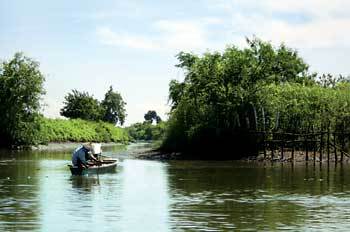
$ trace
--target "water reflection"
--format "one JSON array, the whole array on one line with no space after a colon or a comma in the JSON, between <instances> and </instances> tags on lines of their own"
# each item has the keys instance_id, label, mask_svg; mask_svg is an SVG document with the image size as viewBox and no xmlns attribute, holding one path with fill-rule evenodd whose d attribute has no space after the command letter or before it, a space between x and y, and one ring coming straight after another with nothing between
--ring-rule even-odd
<instances>
[{"instance_id":1,"label":"water reflection","mask_svg":"<svg viewBox=\"0 0 350 232\"><path fill-rule=\"evenodd\" d=\"M171 225L173 229L180 230L194 229L217 230L275 230L279 229L302 230L309 228L326 231L333 228L342 229L347 228L350 223L344 219L348 217L348 207L350 203L349 180L344 179L344 166L340 167L342 171L338 170L338 166L279 164L254 164L234 162L235 163L184 162L178 161L171 164L168 171L169 175L170 197L173 202L170 208ZM339 218L344 218L340 222Z\"/></svg>"},{"instance_id":2,"label":"water reflection","mask_svg":"<svg viewBox=\"0 0 350 232\"><path fill-rule=\"evenodd\" d=\"M122 227L123 231L168 231L168 205L169 199L168 194L167 165L161 162L134 160L125 160L123 164L123 182L121 215Z\"/></svg>"},{"instance_id":3,"label":"water reflection","mask_svg":"<svg viewBox=\"0 0 350 232\"><path fill-rule=\"evenodd\" d=\"M72 188L74 188L78 190L86 191L87 192L91 192L93 187L98 186L100 185L99 176L97 175L95 176L72 176L70 179L70 180L72 184Z\"/></svg>"},{"instance_id":4,"label":"water reflection","mask_svg":"<svg viewBox=\"0 0 350 232\"><path fill-rule=\"evenodd\" d=\"M146 161L128 159L127 149L116 152L112 149L109 154L122 160L115 173L77 177L72 177L66 165L70 162L70 153L21 153L0 154L0 231L19 231L23 230L46 231L166 231L209 230L213 231L250 230L290 230L294 231L313 230L317 231L346 230L350 227L350 180L347 176L350 170L349 164L320 164L311 162L307 164L275 163L218 162L192 161L174 161L168 162Z\"/></svg>"},{"instance_id":5,"label":"water reflection","mask_svg":"<svg viewBox=\"0 0 350 232\"><path fill-rule=\"evenodd\" d=\"M38 195L38 182L37 171L38 165L34 162L30 162L26 163L22 162L16 162L11 159L1 159L0 176L0 231L15 230L35 230L40 228L38 211L40 206Z\"/></svg>"}]
</instances>

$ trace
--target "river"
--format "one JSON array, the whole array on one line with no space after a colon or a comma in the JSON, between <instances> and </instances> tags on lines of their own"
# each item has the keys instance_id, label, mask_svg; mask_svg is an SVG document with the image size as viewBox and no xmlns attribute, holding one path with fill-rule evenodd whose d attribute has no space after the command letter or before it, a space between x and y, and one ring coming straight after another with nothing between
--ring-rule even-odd
<instances>
[{"instance_id":1,"label":"river","mask_svg":"<svg viewBox=\"0 0 350 232\"><path fill-rule=\"evenodd\" d=\"M350 226L350 165L309 163L252 163L236 161L169 161L165 162L130 159L127 153L134 147L114 147L105 154L119 158L121 162L114 173L81 177L72 177L67 166L70 161L70 152L10 152L2 151L0 157L0 231L175 231L202 230L213 231L267 231L276 230L311 231L348 230Z\"/></svg>"}]
</instances>

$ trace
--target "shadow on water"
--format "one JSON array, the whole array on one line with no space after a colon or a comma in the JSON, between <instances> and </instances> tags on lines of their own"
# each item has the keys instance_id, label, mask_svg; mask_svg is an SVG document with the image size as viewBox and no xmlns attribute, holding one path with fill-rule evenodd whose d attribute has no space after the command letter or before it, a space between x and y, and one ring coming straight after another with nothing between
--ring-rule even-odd
<instances>
[{"instance_id":1,"label":"shadow on water","mask_svg":"<svg viewBox=\"0 0 350 232\"><path fill-rule=\"evenodd\" d=\"M300 230L311 228L321 230L346 228L350 222L344 223L344 219L349 216L350 212L347 208L350 204L350 180L344 177L344 169L349 170L349 165L305 164L278 163L273 164L234 162L191 162L173 161L168 169L170 194L173 202L170 208L170 216L173 229L183 229L230 230L234 229L241 230L245 229L258 230L272 230L283 229Z\"/></svg>"},{"instance_id":2,"label":"shadow on water","mask_svg":"<svg viewBox=\"0 0 350 232\"><path fill-rule=\"evenodd\" d=\"M100 184L99 176L97 175L93 175L95 176L72 176L70 179L72 186L72 188L88 192L91 192L93 187L95 186L99 186Z\"/></svg>"}]
</instances>

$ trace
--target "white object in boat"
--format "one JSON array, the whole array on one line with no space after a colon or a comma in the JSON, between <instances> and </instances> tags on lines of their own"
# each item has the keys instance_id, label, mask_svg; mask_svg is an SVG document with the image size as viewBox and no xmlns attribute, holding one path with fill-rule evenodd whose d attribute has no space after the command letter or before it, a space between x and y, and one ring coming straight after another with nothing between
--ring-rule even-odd
<instances>
[{"instance_id":1,"label":"white object in boat","mask_svg":"<svg viewBox=\"0 0 350 232\"><path fill-rule=\"evenodd\" d=\"M92 152L94 155L97 154L101 154L102 153L101 144L102 143L92 143Z\"/></svg>"}]
</instances>

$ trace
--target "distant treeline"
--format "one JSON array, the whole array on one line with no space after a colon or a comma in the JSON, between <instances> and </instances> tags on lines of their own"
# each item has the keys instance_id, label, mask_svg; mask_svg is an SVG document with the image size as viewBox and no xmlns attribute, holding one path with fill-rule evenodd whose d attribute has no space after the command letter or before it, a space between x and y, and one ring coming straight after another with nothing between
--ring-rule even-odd
<instances>
[{"instance_id":1,"label":"distant treeline","mask_svg":"<svg viewBox=\"0 0 350 232\"><path fill-rule=\"evenodd\" d=\"M72 93L68 93L65 97L64 106L59 113L66 118L76 119L78 118L90 121L101 121L108 122L114 124L118 124L123 125L125 121L126 115L125 105L126 105L120 93L116 91L114 91L111 85L109 89L106 93L104 99L100 102L87 92L81 92L77 90L72 90Z\"/></svg>"},{"instance_id":2,"label":"distant treeline","mask_svg":"<svg viewBox=\"0 0 350 232\"><path fill-rule=\"evenodd\" d=\"M131 139L135 141L143 140L144 141L158 140L163 140L164 138L165 133L166 129L166 122L163 122L161 118L157 115L156 111L152 110L149 110L144 116L145 121L141 123L137 123L133 124L126 128L127 131ZM153 124L154 121L157 124Z\"/></svg>"},{"instance_id":3,"label":"distant treeline","mask_svg":"<svg viewBox=\"0 0 350 232\"><path fill-rule=\"evenodd\" d=\"M256 145L259 141L258 137L252 135L251 131L274 131L302 133L308 131L318 131L328 127L332 130L340 129L349 129L350 109L350 89L349 78L327 74L320 76L309 71L309 67L295 50L288 48L283 44L275 48L271 43L254 38L253 40L247 39L247 47L242 49L234 46L227 47L223 53L215 52L211 53L207 52L201 56L190 53L181 52L177 56L179 62L177 66L185 72L185 81L170 81L169 98L172 106L168 123L167 134L162 149L170 151L179 151L199 157L218 159L225 158L235 159L256 152Z\"/></svg>"},{"instance_id":4,"label":"distant treeline","mask_svg":"<svg viewBox=\"0 0 350 232\"><path fill-rule=\"evenodd\" d=\"M129 136L124 129L115 126L118 123L123 124L126 116L125 109L125 103L120 94L111 87L106 93L104 99L100 102L87 93L74 90L65 97L64 107L61 110L61 115L71 119L72 120L56 119L45 119L40 112L41 108L40 100L45 91L43 86L45 79L39 68L39 63L25 56L21 53L16 53L13 58L7 61L3 61L0 65L0 147L21 148L51 142L64 142L68 141L81 142L87 141L106 142L120 142L125 143L129 141Z\"/></svg>"},{"instance_id":5,"label":"distant treeline","mask_svg":"<svg viewBox=\"0 0 350 232\"><path fill-rule=\"evenodd\" d=\"M132 140L137 141L145 141L162 140L165 138L164 137L166 129L166 122L161 122L155 125L152 124L147 122L142 122L144 123L136 123L126 128L127 131Z\"/></svg>"}]
</instances>

